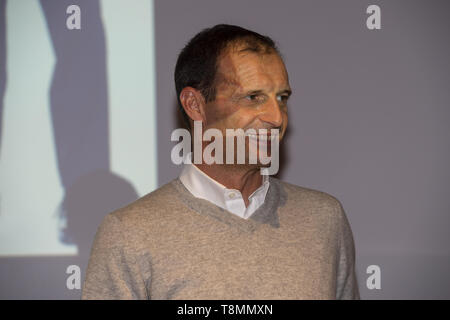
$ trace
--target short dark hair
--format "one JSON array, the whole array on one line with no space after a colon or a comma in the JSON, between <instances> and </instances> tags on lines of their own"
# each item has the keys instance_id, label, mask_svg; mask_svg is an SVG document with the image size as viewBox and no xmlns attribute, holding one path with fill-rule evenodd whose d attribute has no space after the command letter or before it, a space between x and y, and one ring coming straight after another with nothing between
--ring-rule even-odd
<instances>
[{"instance_id":1,"label":"short dark hair","mask_svg":"<svg viewBox=\"0 0 450 320\"><path fill-rule=\"evenodd\" d=\"M207 102L214 100L216 95L215 86L215 81L218 63L218 59L224 51L230 45L245 45L242 51L249 51L259 53L276 53L281 56L281 55L274 41L268 37L235 25L220 24L210 28L204 29L192 38L182 50L179 55L176 64L174 77L178 104L184 119L188 127L190 127L190 119L183 108L180 99L180 94L183 88L190 86L200 91Z\"/></svg>"}]
</instances>

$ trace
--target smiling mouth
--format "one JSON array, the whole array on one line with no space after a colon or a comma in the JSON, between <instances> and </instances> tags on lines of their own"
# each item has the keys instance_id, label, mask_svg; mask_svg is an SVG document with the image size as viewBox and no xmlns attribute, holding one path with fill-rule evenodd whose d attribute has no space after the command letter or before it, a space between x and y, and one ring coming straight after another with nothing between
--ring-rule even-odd
<instances>
[{"instance_id":1,"label":"smiling mouth","mask_svg":"<svg viewBox=\"0 0 450 320\"><path fill-rule=\"evenodd\" d=\"M261 133L254 133L243 131L239 132L235 132L230 135L227 135L227 137L233 137L237 138L242 137L246 138L253 143L260 143L269 144L273 142L277 139L280 140L281 136L279 132L275 131L276 132L270 132L274 129L270 130L264 129L264 130L268 130ZM259 131L257 130L262 130L262 129L253 129L250 131L257 132Z\"/></svg>"},{"instance_id":2,"label":"smiling mouth","mask_svg":"<svg viewBox=\"0 0 450 320\"><path fill-rule=\"evenodd\" d=\"M250 138L252 140L257 140L263 142L267 142L269 143L274 140L280 137L278 136L280 135L269 135L271 134L266 135L254 134L246 134L245 136Z\"/></svg>"}]
</instances>

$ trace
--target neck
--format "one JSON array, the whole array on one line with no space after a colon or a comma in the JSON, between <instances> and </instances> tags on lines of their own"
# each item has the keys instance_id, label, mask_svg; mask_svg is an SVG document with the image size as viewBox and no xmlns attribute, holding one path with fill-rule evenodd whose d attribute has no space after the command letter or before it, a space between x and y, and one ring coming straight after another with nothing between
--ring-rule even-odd
<instances>
[{"instance_id":1,"label":"neck","mask_svg":"<svg viewBox=\"0 0 450 320\"><path fill-rule=\"evenodd\" d=\"M223 185L229 189L235 189L240 191L243 197L246 206L250 205L248 199L251 194L262 185L263 180L260 172L260 168L255 166L216 164L209 165L201 163L203 164L195 164L197 167L210 177Z\"/></svg>"}]
</instances>

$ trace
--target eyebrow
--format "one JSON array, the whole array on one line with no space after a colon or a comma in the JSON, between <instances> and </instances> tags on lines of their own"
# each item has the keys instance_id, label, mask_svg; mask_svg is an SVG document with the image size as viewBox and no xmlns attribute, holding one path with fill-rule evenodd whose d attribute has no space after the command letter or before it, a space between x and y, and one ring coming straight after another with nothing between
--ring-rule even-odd
<instances>
[{"instance_id":1,"label":"eyebrow","mask_svg":"<svg viewBox=\"0 0 450 320\"><path fill-rule=\"evenodd\" d=\"M292 90L290 89L285 89L278 92L277 91L277 95L286 94L288 95L288 97L292 94ZM265 93L261 90L252 90L245 93L247 95L262 94Z\"/></svg>"},{"instance_id":2,"label":"eyebrow","mask_svg":"<svg viewBox=\"0 0 450 320\"><path fill-rule=\"evenodd\" d=\"M292 90L290 89L285 89L281 91L276 94L279 95L285 93L289 96L287 97L291 96L292 92Z\"/></svg>"}]
</instances>

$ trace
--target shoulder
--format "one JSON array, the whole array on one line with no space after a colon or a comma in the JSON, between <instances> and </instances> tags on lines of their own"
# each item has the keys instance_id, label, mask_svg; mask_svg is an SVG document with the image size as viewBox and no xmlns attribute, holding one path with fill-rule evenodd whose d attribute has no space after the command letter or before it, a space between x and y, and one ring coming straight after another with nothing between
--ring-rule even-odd
<instances>
[{"instance_id":1,"label":"shoulder","mask_svg":"<svg viewBox=\"0 0 450 320\"><path fill-rule=\"evenodd\" d=\"M336 218L342 218L342 215L345 215L341 202L333 195L323 191L310 188L289 183L276 178L271 178L271 182L279 186L281 190L285 193L289 207L301 209L310 212L320 212L322 215L328 213Z\"/></svg>"},{"instance_id":2,"label":"shoulder","mask_svg":"<svg viewBox=\"0 0 450 320\"><path fill-rule=\"evenodd\" d=\"M92 248L92 252L99 257L106 259L113 256L122 254L131 255L144 253L147 245L150 243L156 244L163 237L165 233L169 233L180 224L179 220L180 212L183 212L183 202L178 199L177 193L173 185L175 180L174 180L153 191L147 194L135 201L123 207L106 214L98 227Z\"/></svg>"},{"instance_id":3,"label":"shoulder","mask_svg":"<svg viewBox=\"0 0 450 320\"><path fill-rule=\"evenodd\" d=\"M341 242L345 242L347 246L353 242L352 233L346 213L340 200L336 197L326 192L314 189L296 185L276 179L273 181L280 186L286 194L287 201L285 205L286 208L284 213L291 224L300 228L307 225L309 229L320 230L328 230L328 234L335 239L339 238Z\"/></svg>"},{"instance_id":4,"label":"shoulder","mask_svg":"<svg viewBox=\"0 0 450 320\"><path fill-rule=\"evenodd\" d=\"M171 219L175 219L180 206L182 206L182 202L178 199L176 190L174 186L176 179L147 194L133 202L108 214L109 219L116 220L122 225L122 228L132 230L137 230L148 227L150 222L153 227L165 221L166 222Z\"/></svg>"},{"instance_id":5,"label":"shoulder","mask_svg":"<svg viewBox=\"0 0 450 320\"><path fill-rule=\"evenodd\" d=\"M271 180L280 185L284 190L292 201L300 201L306 203L324 206L324 205L337 208L341 206L340 201L334 196L326 192L293 184L274 178L271 178Z\"/></svg>"}]
</instances>

